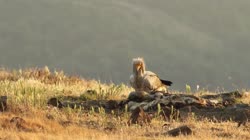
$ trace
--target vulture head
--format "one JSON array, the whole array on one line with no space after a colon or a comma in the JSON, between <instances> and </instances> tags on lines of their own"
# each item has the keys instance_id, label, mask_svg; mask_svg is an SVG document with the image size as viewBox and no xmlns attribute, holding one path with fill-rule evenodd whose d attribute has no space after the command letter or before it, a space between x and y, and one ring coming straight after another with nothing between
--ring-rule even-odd
<instances>
[{"instance_id":1,"label":"vulture head","mask_svg":"<svg viewBox=\"0 0 250 140\"><path fill-rule=\"evenodd\" d=\"M132 62L133 64L133 73L137 76L143 76L143 75L145 72L145 63L143 59L144 58L137 57L139 58L134 58Z\"/></svg>"}]
</instances>

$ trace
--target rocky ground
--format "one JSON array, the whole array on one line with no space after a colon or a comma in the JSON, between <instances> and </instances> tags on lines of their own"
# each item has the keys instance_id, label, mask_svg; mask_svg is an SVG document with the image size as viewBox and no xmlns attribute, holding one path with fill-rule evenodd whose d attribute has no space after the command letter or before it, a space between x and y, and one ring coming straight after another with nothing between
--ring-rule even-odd
<instances>
[{"instance_id":1,"label":"rocky ground","mask_svg":"<svg viewBox=\"0 0 250 140\"><path fill-rule=\"evenodd\" d=\"M61 72L57 72L51 73L47 67L43 69L11 71L4 70L0 72L0 139L39 139L105 139L205 139L250 139L249 133L250 131L249 123L250 111L250 97L248 91L239 91L215 93L200 91L196 93L190 93L171 91L167 94L163 93L145 94L137 93L125 85L103 84L96 81L87 81L76 77L66 76Z\"/></svg>"},{"instance_id":2,"label":"rocky ground","mask_svg":"<svg viewBox=\"0 0 250 140\"><path fill-rule=\"evenodd\" d=\"M138 123L142 125L145 123L150 123L150 121L153 117L158 115L162 115L166 121L183 120L191 114L195 114L197 120L208 119L214 121L233 121L238 123L238 126L245 125L250 118L250 105L240 102L240 99L246 97L245 93L241 93L238 91L233 91L235 92L224 93L213 95L209 95L197 96L185 94L169 94L157 93L141 96L135 92L131 92L127 100L95 100L81 101L81 98L73 97L69 97L51 98L48 102L48 104L59 108L68 107L74 108L78 108L93 109L98 111L98 108L102 108L109 113L113 111L116 112L121 112L128 111L132 112L129 124L134 124ZM89 92L85 94L94 94Z\"/></svg>"}]
</instances>

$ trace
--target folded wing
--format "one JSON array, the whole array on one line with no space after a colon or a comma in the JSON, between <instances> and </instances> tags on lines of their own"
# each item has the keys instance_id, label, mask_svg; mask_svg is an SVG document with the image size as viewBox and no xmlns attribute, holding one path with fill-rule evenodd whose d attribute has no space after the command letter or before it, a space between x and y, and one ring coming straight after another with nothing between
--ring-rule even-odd
<instances>
[{"instance_id":1,"label":"folded wing","mask_svg":"<svg viewBox=\"0 0 250 140\"><path fill-rule=\"evenodd\" d=\"M156 74L150 71L146 71L144 75L143 82L143 88L145 91L150 93L155 92L165 92L163 93L167 92L167 87L165 86L169 86L173 83L170 81L163 80L163 83L162 81Z\"/></svg>"}]
</instances>

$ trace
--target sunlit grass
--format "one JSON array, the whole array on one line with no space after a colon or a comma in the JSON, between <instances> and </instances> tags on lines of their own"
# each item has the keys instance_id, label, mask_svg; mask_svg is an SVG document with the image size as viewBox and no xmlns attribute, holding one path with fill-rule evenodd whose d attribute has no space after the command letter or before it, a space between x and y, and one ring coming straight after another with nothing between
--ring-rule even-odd
<instances>
[{"instance_id":1,"label":"sunlit grass","mask_svg":"<svg viewBox=\"0 0 250 140\"><path fill-rule=\"evenodd\" d=\"M68 107L61 109L47 106L47 101L52 97L62 97L66 96L79 97L80 101L91 100L118 100L125 99L132 90L131 88L124 84L118 85L111 83L107 84L92 80L86 80L77 76L67 76L62 71L56 72L58 71L51 72L48 67L38 69L40 68L21 70L0 70L0 95L8 97L8 111L0 114L0 139L33 139L37 140L44 139L124 139L208 139L249 139L249 128L236 128L237 124L233 122L215 123L208 120L197 120L194 113L183 121L170 119L172 120L169 122L165 122L163 118L159 115L163 109L158 105L158 115L154 118L149 126L142 126L136 125L128 126L127 122L130 114L126 105L123 113L118 114L114 112L108 113L102 107L86 110L82 107L73 109ZM191 126L194 131L194 134L190 136L179 136L175 138L171 138L167 136L159 135L161 133L184 124ZM10 119L16 116L22 117L27 123L23 126L27 129L21 129L10 123ZM241 102L250 104L250 97L247 90ZM215 94L207 91L197 91L196 95L211 94ZM166 123L169 123L168 129L161 127ZM181 93L177 91L170 91L173 93ZM174 115L173 108L171 109L171 114ZM87 93L91 91L91 95Z\"/></svg>"}]
</instances>

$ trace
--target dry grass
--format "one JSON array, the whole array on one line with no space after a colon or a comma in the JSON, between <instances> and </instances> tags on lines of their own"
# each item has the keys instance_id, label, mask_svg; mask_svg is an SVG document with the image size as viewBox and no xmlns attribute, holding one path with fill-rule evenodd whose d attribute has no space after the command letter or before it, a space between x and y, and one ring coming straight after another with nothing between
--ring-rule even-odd
<instances>
[{"instance_id":1,"label":"dry grass","mask_svg":"<svg viewBox=\"0 0 250 140\"><path fill-rule=\"evenodd\" d=\"M154 118L149 126L140 126L136 125L128 126L127 124L129 113L118 116L112 114L88 112L81 110L65 108L60 110L52 107L48 107L46 103L50 97L59 96L65 96L70 95L79 96L87 90L94 90L103 96L99 96L106 99L117 99L126 98L128 94L132 89L124 85L102 84L97 81L92 80L90 81L79 78L81 77L66 76L61 72L52 72L46 67L42 69L31 69L15 71L10 71L4 69L0 70L0 95L4 95L8 96L8 111L0 114L0 139L12 140L40 140L49 139L53 140L68 139L84 140L109 139L143 139L147 140L156 139L230 139L250 139L250 127L239 127L238 129L236 122L230 122L216 123L205 119L201 121L196 120L195 117L191 117L182 122L172 122L166 127L162 127L165 123L162 118ZM168 130L185 124L190 126L194 133L189 136L171 137L160 135ZM246 93L246 95L242 102L250 103L250 98ZM20 121L13 121L14 116L23 119Z\"/></svg>"},{"instance_id":2,"label":"dry grass","mask_svg":"<svg viewBox=\"0 0 250 140\"><path fill-rule=\"evenodd\" d=\"M80 116L74 113L75 116L67 116L62 112L61 116L57 116L58 118L52 120L47 118L45 111L42 111L37 114L25 116L21 114L3 113L0 119L1 124L0 139L23 139L27 140L46 139L112 139L178 139L243 139L250 139L249 133L250 129L247 127L243 127L237 128L237 124L232 122L215 123L207 121L208 120L200 121L190 120L186 122L176 122L172 123L166 128L161 128L164 123L162 120L154 119L150 126L143 126L143 127L135 125L131 126L127 126L125 120L115 117L110 116L104 117L97 114L93 115L84 115ZM183 136L173 137L165 136L158 134L168 130L184 124L190 125L195 134L188 136ZM24 128L19 128L14 124L10 124L10 119L15 116L24 116L22 117L26 122L28 124L24 124Z\"/></svg>"}]
</instances>

